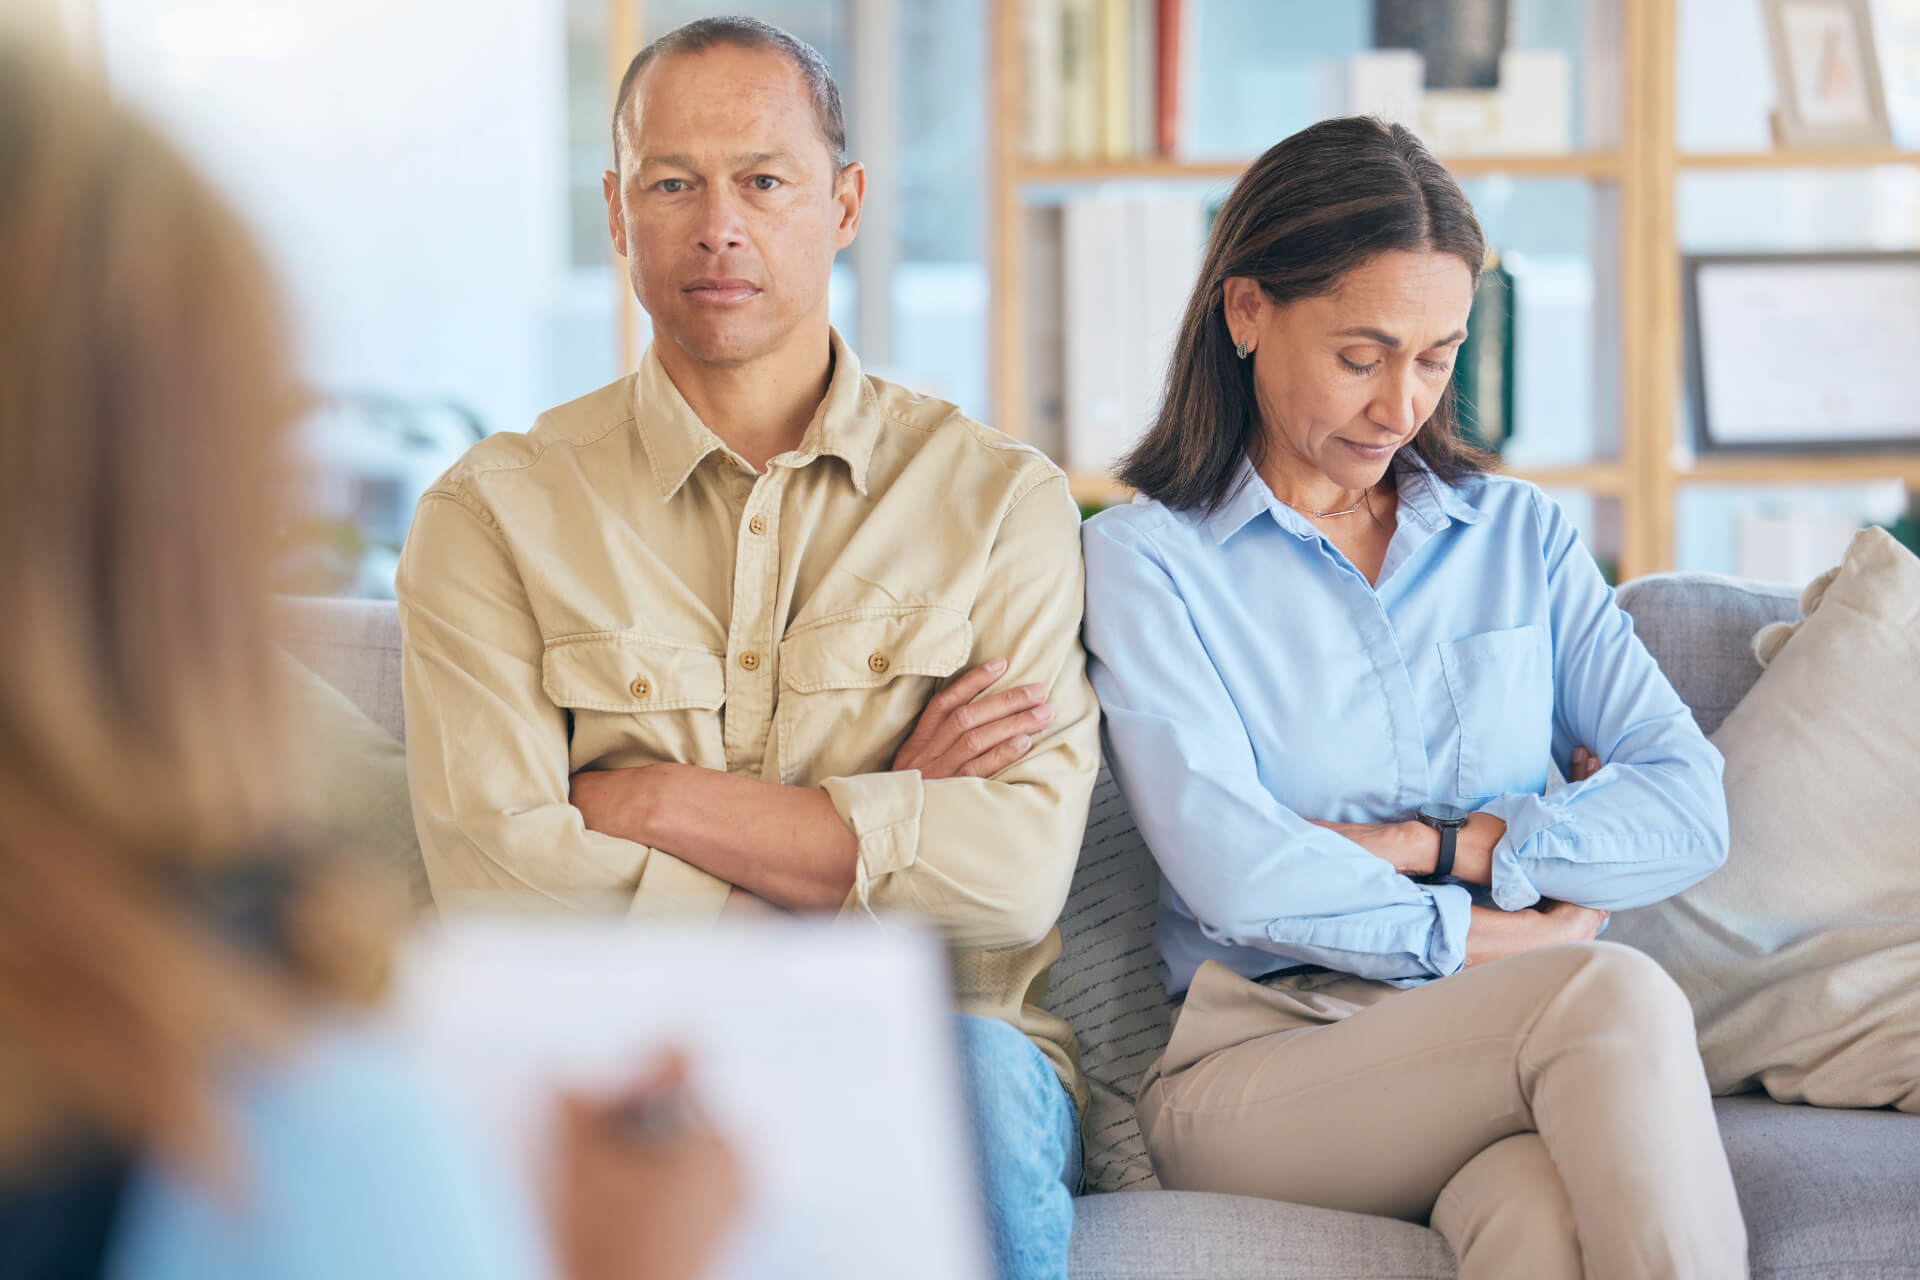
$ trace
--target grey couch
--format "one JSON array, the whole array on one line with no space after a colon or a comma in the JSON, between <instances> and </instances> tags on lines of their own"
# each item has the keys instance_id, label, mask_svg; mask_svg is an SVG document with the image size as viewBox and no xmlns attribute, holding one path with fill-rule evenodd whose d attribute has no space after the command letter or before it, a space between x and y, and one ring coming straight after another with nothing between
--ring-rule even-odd
<instances>
[{"instance_id":1,"label":"grey couch","mask_svg":"<svg viewBox=\"0 0 1920 1280\"><path fill-rule=\"evenodd\" d=\"M1103 770L1063 927L1067 949L1054 974L1049 1004L1078 1031L1095 1100L1088 1128L1088 1193L1079 1201L1071 1261L1076 1277L1233 1280L1257 1277L1449 1277L1456 1272L1448 1245L1425 1226L1255 1199L1158 1190L1130 1113L1132 1085L1165 1042L1170 1014L1159 987L1150 933L1157 876L1117 790ZM1749 1096L1723 1099L1716 1105L1749 1228L1753 1274L1760 1278L1920 1277L1920 1118L1890 1112L1817 1110ZM1759 675L1748 648L1753 632L1767 622L1797 616L1796 591L1704 575L1667 575L1633 582L1619 594L1642 637L1709 733ZM403 735L398 679L398 631L391 603L295 600L282 613L282 643L397 738Z\"/></svg>"}]
</instances>

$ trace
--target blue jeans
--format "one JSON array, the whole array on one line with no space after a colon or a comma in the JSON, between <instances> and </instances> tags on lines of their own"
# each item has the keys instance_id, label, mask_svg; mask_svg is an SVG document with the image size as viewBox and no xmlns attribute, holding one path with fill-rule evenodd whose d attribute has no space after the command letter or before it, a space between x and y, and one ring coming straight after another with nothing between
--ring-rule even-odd
<instances>
[{"instance_id":1,"label":"blue jeans","mask_svg":"<svg viewBox=\"0 0 1920 1280\"><path fill-rule=\"evenodd\" d=\"M1073 1198L1081 1184L1082 1149L1075 1106L1050 1062L1028 1038L1005 1022L963 1014L956 1018L995 1264L1001 1280L1065 1280L1073 1216Z\"/></svg>"}]
</instances>

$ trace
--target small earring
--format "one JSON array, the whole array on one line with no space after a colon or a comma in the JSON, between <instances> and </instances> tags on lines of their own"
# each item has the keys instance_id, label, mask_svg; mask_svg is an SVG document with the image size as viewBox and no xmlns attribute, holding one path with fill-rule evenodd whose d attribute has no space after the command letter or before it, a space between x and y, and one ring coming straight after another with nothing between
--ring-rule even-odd
<instances>
[{"instance_id":1,"label":"small earring","mask_svg":"<svg viewBox=\"0 0 1920 1280\"><path fill-rule=\"evenodd\" d=\"M1249 348L1245 340L1236 342L1234 350L1238 358L1243 360L1247 358L1250 353Z\"/></svg>"}]
</instances>

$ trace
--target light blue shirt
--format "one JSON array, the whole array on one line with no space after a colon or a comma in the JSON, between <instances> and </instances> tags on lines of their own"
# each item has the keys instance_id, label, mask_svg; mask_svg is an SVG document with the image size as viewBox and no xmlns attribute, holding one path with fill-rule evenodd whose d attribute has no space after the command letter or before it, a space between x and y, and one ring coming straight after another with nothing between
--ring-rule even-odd
<instances>
[{"instance_id":1,"label":"light blue shirt","mask_svg":"<svg viewBox=\"0 0 1920 1280\"><path fill-rule=\"evenodd\" d=\"M1514 911L1546 897L1612 910L1653 903L1699 881L1724 862L1729 840L1720 758L1645 648L1562 511L1530 483L1489 475L1447 484L1407 455L1401 475L1398 522L1375 587L1243 462L1238 487L1218 512L1178 511L1146 499L1096 515L1084 528L1088 671L1103 708L1108 760L1164 876L1157 931L1170 993L1180 994L1208 958L1250 977L1305 964L1410 986L1460 969L1475 895L1464 885L1416 883L1361 847L1307 820L1367 823L1407 821L1427 802L1492 813L1507 824L1492 861L1490 905ZM1594 778L1546 793L1551 758L1565 768L1575 745L1586 745L1604 764Z\"/></svg>"}]
</instances>

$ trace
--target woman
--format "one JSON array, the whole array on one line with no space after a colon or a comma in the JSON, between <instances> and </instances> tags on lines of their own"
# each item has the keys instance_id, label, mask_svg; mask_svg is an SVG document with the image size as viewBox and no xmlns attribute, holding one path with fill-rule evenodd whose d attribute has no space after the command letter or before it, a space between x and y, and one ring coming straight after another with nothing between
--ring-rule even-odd
<instances>
[{"instance_id":1,"label":"woman","mask_svg":"<svg viewBox=\"0 0 1920 1280\"><path fill-rule=\"evenodd\" d=\"M242 228L159 137L111 109L52 54L0 34L0 632L0 1277L444 1277L517 1279L548 1273L533 1206L521 1205L352 1013L379 991L398 910L345 863L275 853L276 724L264 606L280 432L301 409L275 301ZM691 1276L705 1260L738 1199L737 1175L726 1149L704 1134L641 1142L621 1122L677 1093L679 1066L672 1062L627 1098L564 1106L554 1242L572 1276Z\"/></svg>"},{"instance_id":2,"label":"woman","mask_svg":"<svg viewBox=\"0 0 1920 1280\"><path fill-rule=\"evenodd\" d=\"M1142 496L1086 525L1087 644L1115 771L1164 876L1158 936L1179 1014L1169 1047L1145 1076L1137 1107L1161 1182L1430 1222L1454 1245L1464 1276L1730 1276L1744 1273L1745 1233L1683 996L1650 959L1594 938L1608 911L1653 902L1701 879L1725 860L1727 829L1719 759L1644 649L1563 514L1532 485L1487 474L1487 460L1460 441L1451 373L1486 248L1470 206L1450 176L1405 128L1352 118L1317 124L1275 146L1244 175L1220 213L1174 356L1160 416L1120 473ZM1545 796L1550 754L1575 782Z\"/></svg>"}]
</instances>

